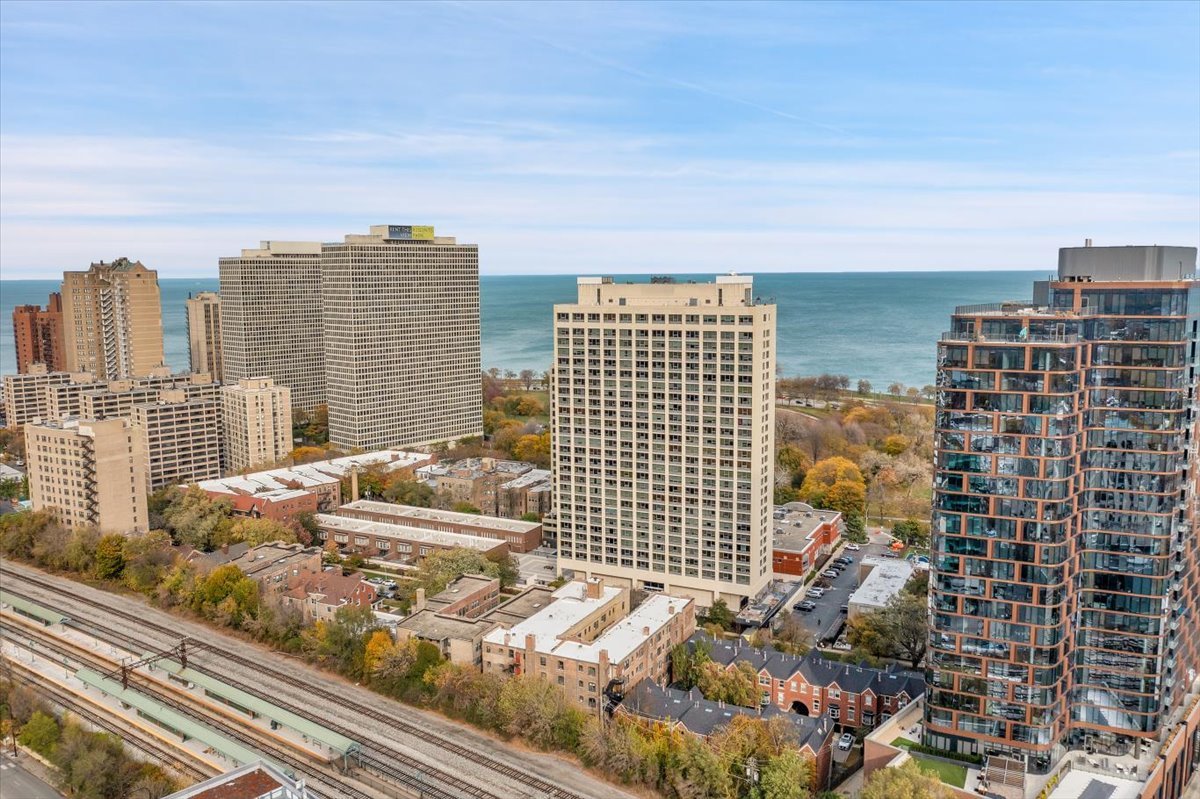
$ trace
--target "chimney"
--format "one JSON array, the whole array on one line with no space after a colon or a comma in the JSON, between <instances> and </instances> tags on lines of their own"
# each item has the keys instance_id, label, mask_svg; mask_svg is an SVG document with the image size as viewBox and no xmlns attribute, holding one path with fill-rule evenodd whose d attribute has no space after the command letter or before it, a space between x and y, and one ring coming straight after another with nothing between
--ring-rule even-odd
<instances>
[{"instance_id":1,"label":"chimney","mask_svg":"<svg viewBox=\"0 0 1200 799\"><path fill-rule=\"evenodd\" d=\"M650 627L645 625L642 629L642 635L645 637L649 637L650 633Z\"/></svg>"},{"instance_id":2,"label":"chimney","mask_svg":"<svg viewBox=\"0 0 1200 799\"><path fill-rule=\"evenodd\" d=\"M531 633L527 633L525 637L525 649L528 651L533 651L536 646L536 636Z\"/></svg>"},{"instance_id":3,"label":"chimney","mask_svg":"<svg viewBox=\"0 0 1200 799\"><path fill-rule=\"evenodd\" d=\"M676 609L674 604L670 604L668 608L669 614L673 616L675 614L676 610Z\"/></svg>"},{"instance_id":4,"label":"chimney","mask_svg":"<svg viewBox=\"0 0 1200 799\"><path fill-rule=\"evenodd\" d=\"M586 598L591 599L600 599L603 591L603 579L599 577L587 578L586 585Z\"/></svg>"},{"instance_id":5,"label":"chimney","mask_svg":"<svg viewBox=\"0 0 1200 799\"><path fill-rule=\"evenodd\" d=\"M416 589L416 594L414 604L414 612L420 611L426 609L426 593L425 588L421 587Z\"/></svg>"},{"instance_id":6,"label":"chimney","mask_svg":"<svg viewBox=\"0 0 1200 799\"><path fill-rule=\"evenodd\" d=\"M1087 248L1091 248L1093 245L1093 241L1090 237L1085 239L1085 245L1083 245Z\"/></svg>"},{"instance_id":7,"label":"chimney","mask_svg":"<svg viewBox=\"0 0 1200 799\"><path fill-rule=\"evenodd\" d=\"M357 501L359 498L359 488L358 473L357 469L351 469L350 473L351 483L351 501Z\"/></svg>"}]
</instances>

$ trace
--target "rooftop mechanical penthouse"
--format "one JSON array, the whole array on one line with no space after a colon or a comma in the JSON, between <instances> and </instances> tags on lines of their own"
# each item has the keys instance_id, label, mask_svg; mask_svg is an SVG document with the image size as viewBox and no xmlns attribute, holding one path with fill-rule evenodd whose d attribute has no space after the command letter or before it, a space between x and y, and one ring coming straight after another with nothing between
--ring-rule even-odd
<instances>
[{"instance_id":1,"label":"rooftop mechanical penthouse","mask_svg":"<svg viewBox=\"0 0 1200 799\"><path fill-rule=\"evenodd\" d=\"M938 405L927 705L924 743L961 752L1003 752L1025 758L1028 772L1047 773L1071 750L1151 758L1188 712L1196 716L1197 648L1197 556L1194 542L1197 318L1196 248L1153 246L1093 247L1060 249L1057 277L1035 284L1033 301L958 307L938 347ZM1185 780L1193 759L1190 753L1165 771L1162 797L1176 796L1168 783Z\"/></svg>"}]
</instances>

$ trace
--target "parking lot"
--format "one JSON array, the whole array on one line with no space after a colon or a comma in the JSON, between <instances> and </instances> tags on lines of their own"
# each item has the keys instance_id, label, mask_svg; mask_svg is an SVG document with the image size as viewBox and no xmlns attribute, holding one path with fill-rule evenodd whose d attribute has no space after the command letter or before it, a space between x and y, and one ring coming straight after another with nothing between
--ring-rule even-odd
<instances>
[{"instance_id":1,"label":"parking lot","mask_svg":"<svg viewBox=\"0 0 1200 799\"><path fill-rule=\"evenodd\" d=\"M791 603L794 606L807 599L817 605L813 610L806 612L789 610L801 620L817 642L834 637L847 617L840 608L848 603L850 595L858 588L858 566L864 556L881 556L888 551L887 537L872 534L870 543L863 545L859 552L846 551L843 546L836 551L831 559L842 556L851 557L855 561L836 578L819 578L829 584L821 598L806 597L806 589L798 593Z\"/></svg>"}]
</instances>

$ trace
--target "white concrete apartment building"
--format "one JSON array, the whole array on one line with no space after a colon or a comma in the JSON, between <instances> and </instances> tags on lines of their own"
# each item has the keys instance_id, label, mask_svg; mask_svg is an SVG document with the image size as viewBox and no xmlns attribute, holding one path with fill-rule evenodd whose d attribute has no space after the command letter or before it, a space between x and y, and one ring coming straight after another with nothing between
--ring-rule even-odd
<instances>
[{"instance_id":1,"label":"white concrete apartment building","mask_svg":"<svg viewBox=\"0 0 1200 799\"><path fill-rule=\"evenodd\" d=\"M554 376L552 389L554 492L560 571L573 570L577 576L601 576L615 584L694 598L703 608L722 597L734 608L763 589L771 577L771 527L774 421L775 306L755 301L751 276L726 275L710 283L675 282L617 283L610 278L579 278L577 303L555 305Z\"/></svg>"},{"instance_id":2,"label":"white concrete apartment building","mask_svg":"<svg viewBox=\"0 0 1200 799\"><path fill-rule=\"evenodd\" d=\"M221 319L221 355L225 382L234 383L242 378L269 377L278 385L290 388L293 407L308 411L326 402L321 279L321 246L320 242L263 241L258 249L243 249L240 257L226 257L219 260Z\"/></svg>"},{"instance_id":3,"label":"white concrete apartment building","mask_svg":"<svg viewBox=\"0 0 1200 799\"><path fill-rule=\"evenodd\" d=\"M236 384L222 386L221 393L223 427L224 471L237 472L266 464L273 464L285 457L292 450L292 428L290 390L284 386L276 386L271 378L242 378Z\"/></svg>"},{"instance_id":4,"label":"white concrete apartment building","mask_svg":"<svg viewBox=\"0 0 1200 799\"><path fill-rule=\"evenodd\" d=\"M28 373L3 375L4 410L6 426L10 428L20 427L33 420L49 418L47 388L51 386L69 384L74 380L91 382L91 375L75 375L65 372L51 372L43 363L35 363L30 365Z\"/></svg>"},{"instance_id":5,"label":"white concrete apartment building","mask_svg":"<svg viewBox=\"0 0 1200 799\"><path fill-rule=\"evenodd\" d=\"M419 445L477 435L482 433L478 255L478 245L457 243L455 237L435 236L432 226L375 225L367 235L346 235L343 242L323 244L321 262L326 380L330 442L366 450Z\"/></svg>"},{"instance_id":6,"label":"white concrete apartment building","mask_svg":"<svg viewBox=\"0 0 1200 799\"><path fill-rule=\"evenodd\" d=\"M158 401L134 406L131 415L135 436L139 438L146 457L146 472L147 488L150 493L167 486L192 483L221 477L221 402L219 397L190 399L185 389L171 389L160 392Z\"/></svg>"},{"instance_id":7,"label":"white concrete apartment building","mask_svg":"<svg viewBox=\"0 0 1200 799\"><path fill-rule=\"evenodd\" d=\"M220 295L215 292L200 292L189 296L185 303L185 309L189 342L189 360L190 368L193 373L206 373L218 381L223 380L220 324Z\"/></svg>"},{"instance_id":8,"label":"white concrete apartment building","mask_svg":"<svg viewBox=\"0 0 1200 799\"><path fill-rule=\"evenodd\" d=\"M146 459L142 443L126 418L99 421L87 420L49 421L25 425L26 457L31 501L34 509L51 511L66 527L95 526L105 532L144 532L148 529Z\"/></svg>"},{"instance_id":9,"label":"white concrete apartment building","mask_svg":"<svg viewBox=\"0 0 1200 799\"><path fill-rule=\"evenodd\" d=\"M62 287L64 345L66 370L72 372L86 371L103 380L142 376L164 363L160 294L156 272L139 263L119 258L110 263L93 263L87 271L64 271Z\"/></svg>"}]
</instances>

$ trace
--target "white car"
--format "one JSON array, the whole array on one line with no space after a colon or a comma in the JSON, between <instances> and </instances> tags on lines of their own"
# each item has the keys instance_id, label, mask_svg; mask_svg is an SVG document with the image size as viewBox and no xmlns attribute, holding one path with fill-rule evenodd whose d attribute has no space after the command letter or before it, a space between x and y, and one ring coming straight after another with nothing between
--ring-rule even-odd
<instances>
[{"instance_id":1,"label":"white car","mask_svg":"<svg viewBox=\"0 0 1200 799\"><path fill-rule=\"evenodd\" d=\"M860 551L861 548L859 544L851 543L846 545L845 549L848 551Z\"/></svg>"},{"instance_id":2,"label":"white car","mask_svg":"<svg viewBox=\"0 0 1200 799\"><path fill-rule=\"evenodd\" d=\"M847 732L841 736L838 742L838 749L844 751L849 751L853 746L855 739L854 735Z\"/></svg>"},{"instance_id":3,"label":"white car","mask_svg":"<svg viewBox=\"0 0 1200 799\"><path fill-rule=\"evenodd\" d=\"M810 588L807 592L807 597L817 598L821 598L824 594L824 590L815 586L814 588Z\"/></svg>"}]
</instances>

